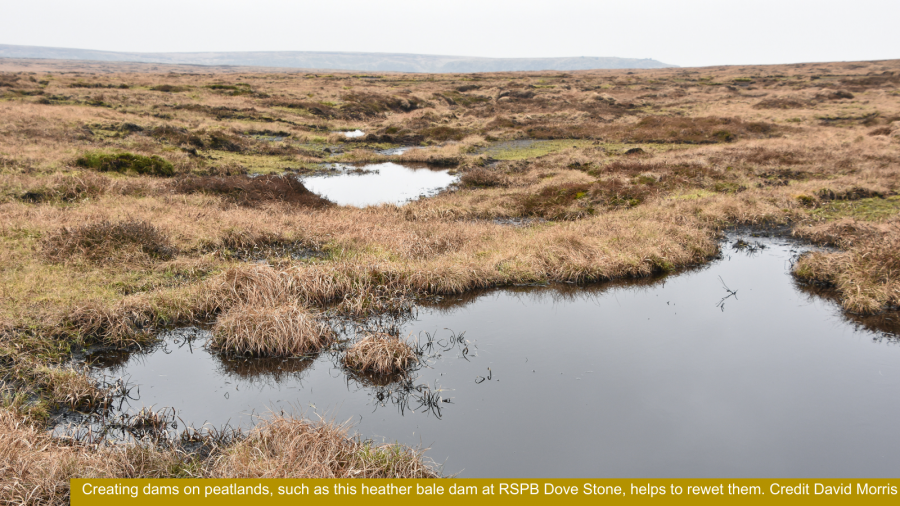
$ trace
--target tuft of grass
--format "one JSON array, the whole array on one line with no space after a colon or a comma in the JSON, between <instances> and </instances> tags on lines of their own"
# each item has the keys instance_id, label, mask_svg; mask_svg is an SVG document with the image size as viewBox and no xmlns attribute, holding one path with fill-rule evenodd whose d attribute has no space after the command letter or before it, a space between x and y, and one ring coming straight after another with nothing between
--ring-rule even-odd
<instances>
[{"instance_id":1,"label":"tuft of grass","mask_svg":"<svg viewBox=\"0 0 900 506\"><path fill-rule=\"evenodd\" d=\"M63 227L47 237L43 242L41 247L45 257L52 262L62 263L79 258L83 258L94 263L106 263L134 259L156 259L165 260L173 258L174 252L167 237L156 227L147 221L134 220L115 223L108 221L96 222L73 228Z\"/></svg>"},{"instance_id":2,"label":"tuft of grass","mask_svg":"<svg viewBox=\"0 0 900 506\"><path fill-rule=\"evenodd\" d=\"M54 404L63 405L73 410L90 411L107 407L111 401L111 392L97 386L97 382L89 375L88 370L78 370L73 368L40 366L34 369L31 374L33 383L41 389L45 399Z\"/></svg>"},{"instance_id":3,"label":"tuft of grass","mask_svg":"<svg viewBox=\"0 0 900 506\"><path fill-rule=\"evenodd\" d=\"M831 253L815 252L804 255L794 265L794 274L800 281L835 288L840 294L843 307L852 312L863 314L872 314L900 305L900 222L893 220L886 223L871 223L845 219L838 221L797 229L794 234L820 243L841 247L844 251Z\"/></svg>"},{"instance_id":4,"label":"tuft of grass","mask_svg":"<svg viewBox=\"0 0 900 506\"><path fill-rule=\"evenodd\" d=\"M238 305L230 309L218 319L213 329L213 336L209 343L210 348L240 355L259 357L295 357L317 352L329 344L333 339L333 334L328 326L320 322L312 315L297 305L287 304L275 307L262 307L250 305Z\"/></svg>"},{"instance_id":5,"label":"tuft of grass","mask_svg":"<svg viewBox=\"0 0 900 506\"><path fill-rule=\"evenodd\" d=\"M116 172L124 174L131 173L142 175L148 175L160 177L170 177L176 175L173 165L161 157L154 155L149 157L130 153L109 154L105 153L93 152L84 155L75 160L75 164L80 167L96 170L102 172Z\"/></svg>"},{"instance_id":6,"label":"tuft of grass","mask_svg":"<svg viewBox=\"0 0 900 506\"><path fill-rule=\"evenodd\" d=\"M245 478L296 478L307 477L332 478L438 478L438 474L426 463L421 451L395 444L378 445L370 441L348 437L347 427L328 423L314 423L287 417L275 417L261 423L244 439L214 455L203 475L210 477Z\"/></svg>"},{"instance_id":7,"label":"tuft of grass","mask_svg":"<svg viewBox=\"0 0 900 506\"><path fill-rule=\"evenodd\" d=\"M347 349L343 361L347 368L360 373L381 376L395 376L404 374L408 368L419 360L413 347L398 337L378 332L371 332Z\"/></svg>"}]
</instances>

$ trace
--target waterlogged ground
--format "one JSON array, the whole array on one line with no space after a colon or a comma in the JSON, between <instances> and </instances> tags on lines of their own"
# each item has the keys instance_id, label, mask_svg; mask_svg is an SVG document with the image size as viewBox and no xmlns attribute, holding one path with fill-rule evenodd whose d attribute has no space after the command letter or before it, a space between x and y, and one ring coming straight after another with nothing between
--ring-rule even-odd
<instances>
[{"instance_id":1,"label":"waterlogged ground","mask_svg":"<svg viewBox=\"0 0 900 506\"><path fill-rule=\"evenodd\" d=\"M448 170L437 170L424 167L418 168L387 162L388 163L370 164L357 168L349 166L339 165L342 170L336 175L321 175L305 177L301 180L306 188L340 205L363 207L385 203L402 204L423 197L434 195L458 180L457 176L449 174Z\"/></svg>"},{"instance_id":2,"label":"waterlogged ground","mask_svg":"<svg viewBox=\"0 0 900 506\"><path fill-rule=\"evenodd\" d=\"M432 334L428 366L417 371L409 384L378 387L351 380L340 367L337 354L325 353L315 359L266 362L223 359L203 349L204 331L184 330L167 333L164 344L146 353L101 357L94 374L127 377L134 386L130 409L174 407L179 418L191 424L250 426L253 413L282 410L352 422L366 437L429 447L428 456L445 466L442 471L468 477L767 477L891 477L900 473L900 434L892 423L900 414L900 351L889 322L876 331L848 322L834 303L795 285L788 271L800 248L786 240L731 236L723 247L723 258L702 269L655 280L591 287L534 287L489 291L419 309L418 320L404 324L403 333L418 337L424 347Z\"/></svg>"}]
</instances>

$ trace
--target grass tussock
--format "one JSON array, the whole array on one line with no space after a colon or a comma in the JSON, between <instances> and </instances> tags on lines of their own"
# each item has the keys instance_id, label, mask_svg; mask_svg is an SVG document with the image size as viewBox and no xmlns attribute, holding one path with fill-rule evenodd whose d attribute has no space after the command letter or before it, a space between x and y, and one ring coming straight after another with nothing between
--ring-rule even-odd
<instances>
[{"instance_id":1,"label":"grass tussock","mask_svg":"<svg viewBox=\"0 0 900 506\"><path fill-rule=\"evenodd\" d=\"M167 237L157 227L145 221L133 220L120 222L101 221L72 228L64 227L47 237L42 244L42 251L49 261L62 263L82 259L99 264L104 263L171 259L175 253Z\"/></svg>"},{"instance_id":2,"label":"grass tussock","mask_svg":"<svg viewBox=\"0 0 900 506\"><path fill-rule=\"evenodd\" d=\"M223 452L212 461L208 477L237 478L294 478L309 477L332 478L433 478L438 477L436 472L424 462L421 452L398 445L377 445L371 442L348 437L345 427L322 423L316 424L288 418L276 417L257 426L246 439Z\"/></svg>"},{"instance_id":3,"label":"grass tussock","mask_svg":"<svg viewBox=\"0 0 900 506\"><path fill-rule=\"evenodd\" d=\"M802 256L794 266L794 274L801 281L835 288L841 296L841 302L845 309L862 314L874 314L889 308L900 306L900 238L900 222L894 219L886 223L866 223L848 219L837 222L799 229L795 234L816 242L841 247L843 251L830 253L816 252Z\"/></svg>"},{"instance_id":4,"label":"grass tussock","mask_svg":"<svg viewBox=\"0 0 900 506\"><path fill-rule=\"evenodd\" d=\"M106 389L100 387L94 379L90 377L87 370L78 370L73 368L40 366L33 370L33 384L38 385L49 402L55 405L62 405L70 409L88 412L107 407L111 401L112 397L111 392Z\"/></svg>"},{"instance_id":5,"label":"grass tussock","mask_svg":"<svg viewBox=\"0 0 900 506\"><path fill-rule=\"evenodd\" d=\"M213 336L209 343L210 348L239 355L259 357L293 357L316 353L333 341L333 334L328 326L320 322L311 314L297 305L284 305L273 307L263 307L247 305L238 305L230 309L218 319L213 329Z\"/></svg>"},{"instance_id":6,"label":"grass tussock","mask_svg":"<svg viewBox=\"0 0 900 506\"><path fill-rule=\"evenodd\" d=\"M334 205L329 201L308 190L297 178L289 176L266 175L257 177L235 176L192 176L177 180L174 184L175 191L179 193L190 194L198 193L221 196L225 201L239 205L250 207L255 207L274 202L280 202L295 206L319 209Z\"/></svg>"},{"instance_id":7,"label":"grass tussock","mask_svg":"<svg viewBox=\"0 0 900 506\"><path fill-rule=\"evenodd\" d=\"M399 337L379 332L371 332L348 348L344 355L343 361L345 366L353 371L367 375L382 376L396 376L404 374L418 359L414 348Z\"/></svg>"}]
</instances>

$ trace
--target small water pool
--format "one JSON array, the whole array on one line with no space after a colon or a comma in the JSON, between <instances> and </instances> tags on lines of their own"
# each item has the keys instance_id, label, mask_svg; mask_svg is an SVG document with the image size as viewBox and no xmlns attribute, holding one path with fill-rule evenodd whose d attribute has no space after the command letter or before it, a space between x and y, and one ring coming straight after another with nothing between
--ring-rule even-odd
<instances>
[{"instance_id":1,"label":"small water pool","mask_svg":"<svg viewBox=\"0 0 900 506\"><path fill-rule=\"evenodd\" d=\"M434 195L457 181L458 177L450 174L448 170L437 170L424 167L414 167L388 162L354 167L347 165L335 165L341 169L337 175L322 175L303 177L302 182L306 188L340 205L363 207L387 203L392 204L402 204L420 198Z\"/></svg>"}]
</instances>

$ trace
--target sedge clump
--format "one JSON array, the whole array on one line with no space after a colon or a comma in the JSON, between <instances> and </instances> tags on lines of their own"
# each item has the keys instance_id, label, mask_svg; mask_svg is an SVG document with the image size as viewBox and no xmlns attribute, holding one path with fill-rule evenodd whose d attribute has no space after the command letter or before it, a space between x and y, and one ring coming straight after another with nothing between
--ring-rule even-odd
<instances>
[{"instance_id":1,"label":"sedge clump","mask_svg":"<svg viewBox=\"0 0 900 506\"><path fill-rule=\"evenodd\" d=\"M405 373L411 365L419 360L413 347L398 337L378 332L373 332L368 334L348 349L344 357L344 365L350 369L364 374L383 375L396 375Z\"/></svg>"},{"instance_id":2,"label":"sedge clump","mask_svg":"<svg viewBox=\"0 0 900 506\"><path fill-rule=\"evenodd\" d=\"M295 357L317 352L333 341L333 335L331 329L301 307L293 303L273 307L267 306L241 305L232 308L219 318L213 329L213 336L209 343L210 348L239 355L259 357Z\"/></svg>"}]
</instances>

